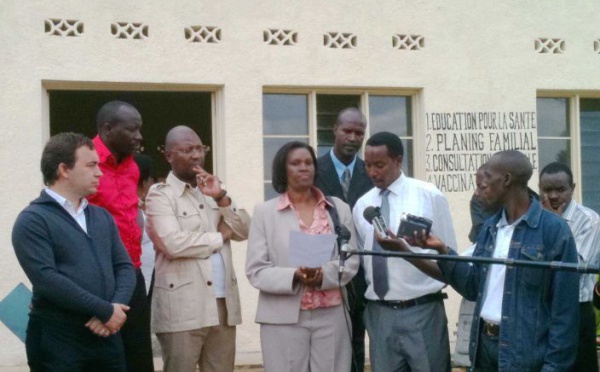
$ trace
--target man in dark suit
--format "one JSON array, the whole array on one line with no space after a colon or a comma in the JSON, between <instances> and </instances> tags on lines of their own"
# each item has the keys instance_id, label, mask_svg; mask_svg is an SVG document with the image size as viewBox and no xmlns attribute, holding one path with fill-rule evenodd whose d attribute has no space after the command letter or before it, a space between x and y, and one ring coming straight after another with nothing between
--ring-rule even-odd
<instances>
[{"instance_id":1,"label":"man in dark suit","mask_svg":"<svg viewBox=\"0 0 600 372\"><path fill-rule=\"evenodd\" d=\"M331 151L318 158L318 176L315 185L326 195L335 196L345 201L352 209L358 199L373 187L372 183L365 170L364 161L357 156L363 142L366 128L366 120L363 114L356 108L346 108L339 113L333 128L335 139L334 146ZM365 328L363 320L364 304L364 294L366 287L362 266L348 287L348 299L350 306L353 329L353 337L352 341L353 355L352 372L363 372L365 355Z\"/></svg>"}]
</instances>

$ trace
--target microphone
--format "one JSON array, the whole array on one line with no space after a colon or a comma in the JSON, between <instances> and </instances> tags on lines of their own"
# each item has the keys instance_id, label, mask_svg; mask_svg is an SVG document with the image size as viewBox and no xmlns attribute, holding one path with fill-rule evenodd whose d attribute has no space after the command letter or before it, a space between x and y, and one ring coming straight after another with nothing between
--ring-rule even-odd
<instances>
[{"instance_id":1,"label":"microphone","mask_svg":"<svg viewBox=\"0 0 600 372\"><path fill-rule=\"evenodd\" d=\"M343 225L336 228L338 235L339 262L339 272L340 276L344 271L345 263L348 257L348 253L350 250L349 241L351 237L350 231Z\"/></svg>"},{"instance_id":2,"label":"microphone","mask_svg":"<svg viewBox=\"0 0 600 372\"><path fill-rule=\"evenodd\" d=\"M369 223L373 225L378 235L382 238L388 238L387 232L388 228L384 218L382 217L380 211L379 207L368 206L363 212L363 216Z\"/></svg>"}]
</instances>

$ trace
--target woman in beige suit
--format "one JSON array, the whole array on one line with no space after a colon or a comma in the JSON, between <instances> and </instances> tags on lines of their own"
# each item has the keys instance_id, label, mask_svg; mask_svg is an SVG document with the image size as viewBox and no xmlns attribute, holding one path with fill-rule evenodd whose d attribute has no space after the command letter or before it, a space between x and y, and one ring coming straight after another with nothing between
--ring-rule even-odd
<instances>
[{"instance_id":1,"label":"woman in beige suit","mask_svg":"<svg viewBox=\"0 0 600 372\"><path fill-rule=\"evenodd\" d=\"M328 212L328 207L335 207L339 216L339 222L351 232L350 247L355 248L355 232L349 207L339 199L333 197L334 205L330 204L321 191L314 186L317 162L314 150L307 144L300 142L289 142L279 149L273 161L273 186L280 196L255 207L249 235L246 268L246 274L252 285L260 291L256 320L261 326L261 342L265 371L270 372L288 371L293 372L349 372L351 364L351 324L344 304L345 294L344 286L358 272L359 256L353 256L346 260L340 277L338 246L332 243L330 260L318 267L298 267L290 262L290 232L302 232L306 234L334 234L334 224ZM301 248L311 251L311 245Z\"/></svg>"}]
</instances>

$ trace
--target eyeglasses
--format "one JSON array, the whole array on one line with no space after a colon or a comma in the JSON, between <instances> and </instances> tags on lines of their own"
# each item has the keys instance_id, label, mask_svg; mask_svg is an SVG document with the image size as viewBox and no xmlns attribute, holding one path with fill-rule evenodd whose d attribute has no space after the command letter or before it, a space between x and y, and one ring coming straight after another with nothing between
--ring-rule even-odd
<instances>
[{"instance_id":1,"label":"eyeglasses","mask_svg":"<svg viewBox=\"0 0 600 372\"><path fill-rule=\"evenodd\" d=\"M208 153L210 150L210 146L200 145L202 146L199 146L191 147L180 150L167 150L169 151L187 156L191 156L196 151L202 155Z\"/></svg>"}]
</instances>

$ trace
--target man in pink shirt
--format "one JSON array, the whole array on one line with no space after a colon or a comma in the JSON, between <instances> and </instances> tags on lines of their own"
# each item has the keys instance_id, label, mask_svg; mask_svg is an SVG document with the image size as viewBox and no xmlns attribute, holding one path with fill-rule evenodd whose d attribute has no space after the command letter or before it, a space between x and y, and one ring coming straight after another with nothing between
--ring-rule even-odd
<instances>
[{"instance_id":1,"label":"man in pink shirt","mask_svg":"<svg viewBox=\"0 0 600 372\"><path fill-rule=\"evenodd\" d=\"M120 236L136 270L136 287L130 303L131 309L128 313L128 320L121 330L125 351L128 371L145 372L154 371L150 333L150 308L146 295L145 281L140 269L141 263L141 228L137 220L138 214L138 204L137 187L139 176L139 170L133 159L133 154L140 148L142 137L140 132L142 125L141 116L133 105L120 101L111 101L102 106L97 115L96 120L98 134L93 140L100 161L99 165L103 174L97 193L88 197L89 202L107 209L114 219L118 227Z\"/></svg>"}]
</instances>

